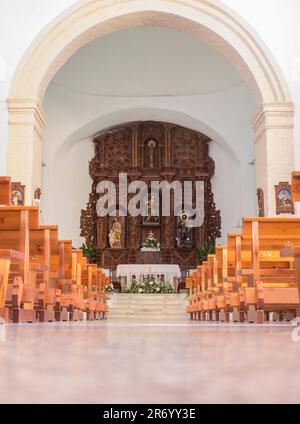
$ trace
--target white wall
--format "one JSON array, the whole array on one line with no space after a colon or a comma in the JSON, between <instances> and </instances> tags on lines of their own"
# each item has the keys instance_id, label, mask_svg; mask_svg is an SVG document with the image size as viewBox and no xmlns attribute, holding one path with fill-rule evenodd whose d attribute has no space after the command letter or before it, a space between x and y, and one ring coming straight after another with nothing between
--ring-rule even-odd
<instances>
[{"instance_id":1,"label":"white wall","mask_svg":"<svg viewBox=\"0 0 300 424\"><path fill-rule=\"evenodd\" d=\"M256 215L255 182L255 169L247 164L254 159L253 134L249 124L254 108L248 89L243 85L222 92L207 96L197 96L174 98L100 98L92 96L86 96L51 85L46 96L44 105L48 118L45 141L44 158L43 185L47 191L43 205L43 215L45 222L59 223L62 229L62 238L73 238L78 245L81 241L78 237L78 226L81 208L85 208L91 184L88 174L88 161L93 155L93 146L89 136L104 128L125 122L137 120L163 120L176 123L204 132L212 138L211 155L216 162L216 173L213 184L217 206L222 210L223 232L236 231L235 227L242 216Z\"/></svg>"}]
</instances>

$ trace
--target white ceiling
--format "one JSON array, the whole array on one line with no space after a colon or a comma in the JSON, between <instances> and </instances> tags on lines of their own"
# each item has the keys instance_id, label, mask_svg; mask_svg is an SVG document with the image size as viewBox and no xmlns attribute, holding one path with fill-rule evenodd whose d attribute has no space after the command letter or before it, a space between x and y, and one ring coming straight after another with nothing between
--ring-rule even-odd
<instances>
[{"instance_id":1,"label":"white ceiling","mask_svg":"<svg viewBox=\"0 0 300 424\"><path fill-rule=\"evenodd\" d=\"M144 96L206 94L221 91L243 82L242 77L228 61L220 54L193 36L166 28L150 27L139 27L130 29L99 38L80 49L61 69L55 76L52 83L63 86L69 89L96 96Z\"/></svg>"}]
</instances>

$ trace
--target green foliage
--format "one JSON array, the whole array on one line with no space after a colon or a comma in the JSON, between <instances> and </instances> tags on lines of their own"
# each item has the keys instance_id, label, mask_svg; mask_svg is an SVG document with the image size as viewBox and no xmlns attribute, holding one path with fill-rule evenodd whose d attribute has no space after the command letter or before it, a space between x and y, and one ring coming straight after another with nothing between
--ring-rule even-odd
<instances>
[{"instance_id":1,"label":"green foliage","mask_svg":"<svg viewBox=\"0 0 300 424\"><path fill-rule=\"evenodd\" d=\"M149 234L149 235L144 241L143 246L147 248L158 248L160 247L160 243L159 242L153 235Z\"/></svg>"},{"instance_id":2,"label":"green foliage","mask_svg":"<svg viewBox=\"0 0 300 424\"><path fill-rule=\"evenodd\" d=\"M109 294L113 294L114 292L114 288L113 283L110 283L106 288L106 293Z\"/></svg>"},{"instance_id":3,"label":"green foliage","mask_svg":"<svg viewBox=\"0 0 300 424\"><path fill-rule=\"evenodd\" d=\"M150 278L145 278L140 282L133 280L130 289L127 290L127 293L142 294L170 294L174 292L173 286L171 284L162 282L160 281L155 281L154 279Z\"/></svg>"},{"instance_id":4,"label":"green foliage","mask_svg":"<svg viewBox=\"0 0 300 424\"><path fill-rule=\"evenodd\" d=\"M212 242L205 242L203 245L198 247L197 250L198 257L200 261L204 261L207 260L208 255L213 254L215 254L216 249L215 248L215 244Z\"/></svg>"},{"instance_id":5,"label":"green foliage","mask_svg":"<svg viewBox=\"0 0 300 424\"><path fill-rule=\"evenodd\" d=\"M98 250L93 246L89 246L89 248L84 242L82 246L81 245L81 249L82 251L84 256L88 258L89 263L93 264L97 263L98 254Z\"/></svg>"}]
</instances>

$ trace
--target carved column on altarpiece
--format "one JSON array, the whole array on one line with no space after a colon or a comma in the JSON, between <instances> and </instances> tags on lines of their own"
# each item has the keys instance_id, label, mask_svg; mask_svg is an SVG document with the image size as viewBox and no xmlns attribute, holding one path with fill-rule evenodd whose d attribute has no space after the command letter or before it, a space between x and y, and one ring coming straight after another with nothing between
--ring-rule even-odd
<instances>
[{"instance_id":1,"label":"carved column on altarpiece","mask_svg":"<svg viewBox=\"0 0 300 424\"><path fill-rule=\"evenodd\" d=\"M207 241L215 243L216 239L220 238L222 233L221 232L221 214L220 210L217 210L214 202L214 198L212 190L212 186L209 178L206 183L206 214L207 226L206 224L207 232Z\"/></svg>"},{"instance_id":2,"label":"carved column on altarpiece","mask_svg":"<svg viewBox=\"0 0 300 424\"><path fill-rule=\"evenodd\" d=\"M97 184L97 180L94 180L92 186L92 190L89 196L89 201L86 210L81 211L80 225L81 231L80 236L85 238L87 246L97 246L97 221L98 217L97 216L96 207L98 196L96 192Z\"/></svg>"},{"instance_id":3,"label":"carved column on altarpiece","mask_svg":"<svg viewBox=\"0 0 300 424\"><path fill-rule=\"evenodd\" d=\"M106 217L101 217L103 218L98 218L97 227L97 247L101 249L105 249L107 246L107 235L108 237L107 221L108 221Z\"/></svg>"},{"instance_id":4,"label":"carved column on altarpiece","mask_svg":"<svg viewBox=\"0 0 300 424\"><path fill-rule=\"evenodd\" d=\"M162 220L163 227L162 236L162 247L163 263L167 264L172 263L172 250L174 246L174 232L173 230L174 218L170 217L163 217Z\"/></svg>"},{"instance_id":5,"label":"carved column on altarpiece","mask_svg":"<svg viewBox=\"0 0 300 424\"><path fill-rule=\"evenodd\" d=\"M139 228L140 230L139 221L139 217L133 217L129 216L127 221L128 223L127 232L128 230L127 238L128 242L127 246L129 250L129 262L131 263L135 263L136 261L136 255L140 247L140 239Z\"/></svg>"},{"instance_id":6,"label":"carved column on altarpiece","mask_svg":"<svg viewBox=\"0 0 300 424\"><path fill-rule=\"evenodd\" d=\"M132 164L133 168L137 168L139 164L139 155L138 153L139 149L138 140L138 136L139 124L137 125L135 125L131 128L132 132Z\"/></svg>"},{"instance_id":7,"label":"carved column on altarpiece","mask_svg":"<svg viewBox=\"0 0 300 424\"><path fill-rule=\"evenodd\" d=\"M171 129L173 126L174 125L166 124L164 125L165 131L165 150L164 163L167 168L171 166L172 159L171 156Z\"/></svg>"},{"instance_id":8,"label":"carved column on altarpiece","mask_svg":"<svg viewBox=\"0 0 300 424\"><path fill-rule=\"evenodd\" d=\"M172 249L174 245L173 226L173 221L171 217L164 217L162 218L163 224L163 242L162 244L164 249Z\"/></svg>"}]
</instances>

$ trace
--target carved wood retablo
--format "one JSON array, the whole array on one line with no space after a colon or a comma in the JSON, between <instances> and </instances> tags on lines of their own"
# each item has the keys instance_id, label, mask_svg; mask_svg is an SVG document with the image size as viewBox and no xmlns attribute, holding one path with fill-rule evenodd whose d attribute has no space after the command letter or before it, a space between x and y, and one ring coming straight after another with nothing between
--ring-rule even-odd
<instances>
[{"instance_id":1,"label":"carved wood retablo","mask_svg":"<svg viewBox=\"0 0 300 424\"><path fill-rule=\"evenodd\" d=\"M144 240L151 231L160 242L161 263L178 263L183 269L194 268L197 264L197 258L196 247L207 241L214 241L221 236L221 220L220 211L216 210L212 191L211 180L215 170L214 162L209 156L209 138L201 133L169 123L148 121L132 123L103 133L94 138L95 148L95 155L90 164L89 171L93 182L86 210L81 211L81 234L86 240L87 245L92 245L98 247L100 254L100 265L106 268L115 268L118 264L127 263L135 263L141 258L140 251ZM154 219L130 216L119 218L118 228L119 232L117 243L111 233L112 223L112 217L97 217L96 207L98 196L96 189L99 182L103 180L108 180L115 183L118 191L119 173L128 173L128 182L139 180L144 182L150 187L151 181L193 181L204 181L204 189L205 218L202 226L198 228L192 228L184 241L180 240L178 217L172 213L170 217L159 216ZM148 208L152 208L151 199Z\"/></svg>"}]
</instances>

